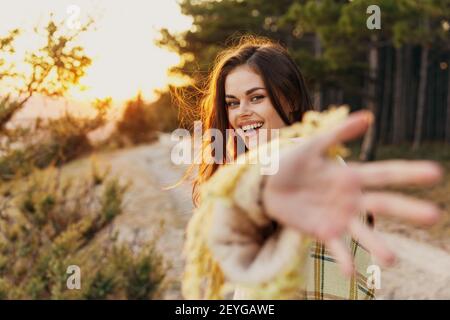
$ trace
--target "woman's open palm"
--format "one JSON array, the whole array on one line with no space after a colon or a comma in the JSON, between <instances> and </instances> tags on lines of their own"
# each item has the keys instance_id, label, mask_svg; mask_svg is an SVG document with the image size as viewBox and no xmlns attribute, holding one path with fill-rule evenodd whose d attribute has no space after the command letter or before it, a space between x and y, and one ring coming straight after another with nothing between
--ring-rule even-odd
<instances>
[{"instance_id":1,"label":"woman's open palm","mask_svg":"<svg viewBox=\"0 0 450 320\"><path fill-rule=\"evenodd\" d=\"M327 132L314 137L281 155L279 169L276 174L268 176L262 197L266 213L278 222L311 236L325 244L341 265L345 274L350 274L353 269L353 262L350 254L341 238L345 234L349 234L356 239L383 264L391 264L395 258L393 254L374 231L362 223L359 217L360 213L368 211L375 215L383 215L401 218L417 224L433 224L439 217L439 208L432 203L396 193L380 190L380 188L388 186L430 185L439 181L443 173L438 165L429 161L415 161L395 160L366 163L351 163L343 165L325 155L331 146L357 138L366 132L372 119L371 113L364 111L353 113L343 124ZM378 191L366 190L375 187Z\"/></svg>"}]
</instances>

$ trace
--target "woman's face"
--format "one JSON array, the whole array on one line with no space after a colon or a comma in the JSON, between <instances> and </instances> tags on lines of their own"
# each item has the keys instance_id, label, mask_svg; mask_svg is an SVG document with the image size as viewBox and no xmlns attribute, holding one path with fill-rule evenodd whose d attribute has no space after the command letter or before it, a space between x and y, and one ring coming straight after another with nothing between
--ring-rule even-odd
<instances>
[{"instance_id":1,"label":"woman's face","mask_svg":"<svg viewBox=\"0 0 450 320\"><path fill-rule=\"evenodd\" d=\"M269 141L271 132L267 129L278 129L284 127L285 124L276 111L272 104L268 95L261 77L247 65L243 65L233 69L225 79L225 96L228 118L231 126L243 140L247 148L251 149L258 145L258 132ZM266 128L268 136L264 136L265 132L259 131Z\"/></svg>"}]
</instances>

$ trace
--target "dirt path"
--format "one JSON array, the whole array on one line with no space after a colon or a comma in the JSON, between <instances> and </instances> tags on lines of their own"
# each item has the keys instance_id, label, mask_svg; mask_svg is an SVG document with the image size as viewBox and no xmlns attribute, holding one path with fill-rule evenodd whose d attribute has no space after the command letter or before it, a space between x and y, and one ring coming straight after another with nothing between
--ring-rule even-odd
<instances>
[{"instance_id":1,"label":"dirt path","mask_svg":"<svg viewBox=\"0 0 450 320\"><path fill-rule=\"evenodd\" d=\"M426 244L415 241L399 235L385 233L384 236L387 242L397 254L398 262L394 267L382 271L381 282L381 289L377 295L383 299L450 299L450 254L441 249L436 248Z\"/></svg>"},{"instance_id":2,"label":"dirt path","mask_svg":"<svg viewBox=\"0 0 450 320\"><path fill-rule=\"evenodd\" d=\"M110 164L113 172L131 180L133 184L126 200L127 204L125 213L115 220L116 227L120 232L121 238L128 241L133 241L137 234L142 238L149 238L158 233L158 246L172 265L168 275L174 280L165 298L180 298L180 278L183 266L183 261L181 255L185 226L190 217L192 210L190 187L187 183L169 191L161 189L176 182L182 175L186 167L178 167L173 165L170 160L170 153L174 144L167 135L162 135L158 143L97 155L97 162ZM397 253L399 258L396 266L382 271L381 282L381 288L378 292L379 299L400 299L427 298L450 299L450 254L444 250L392 233L385 234L390 245ZM160 226L164 222L164 228L162 232Z\"/></svg>"}]
</instances>

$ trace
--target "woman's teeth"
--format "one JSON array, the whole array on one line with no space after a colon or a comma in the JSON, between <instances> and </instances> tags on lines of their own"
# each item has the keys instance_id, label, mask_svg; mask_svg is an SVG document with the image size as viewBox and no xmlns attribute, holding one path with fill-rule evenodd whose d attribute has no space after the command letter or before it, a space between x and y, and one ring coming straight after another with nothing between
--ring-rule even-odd
<instances>
[{"instance_id":1,"label":"woman's teeth","mask_svg":"<svg viewBox=\"0 0 450 320\"><path fill-rule=\"evenodd\" d=\"M251 130L255 130L261 127L262 127L263 123L255 123L253 124L242 126L242 130L245 132L247 132Z\"/></svg>"}]
</instances>

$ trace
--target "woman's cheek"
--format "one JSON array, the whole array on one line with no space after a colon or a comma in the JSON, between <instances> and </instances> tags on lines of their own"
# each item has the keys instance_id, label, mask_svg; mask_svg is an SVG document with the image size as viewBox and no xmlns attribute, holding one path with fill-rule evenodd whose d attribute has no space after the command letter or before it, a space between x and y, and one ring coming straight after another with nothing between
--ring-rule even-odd
<instances>
[{"instance_id":1,"label":"woman's cheek","mask_svg":"<svg viewBox=\"0 0 450 320\"><path fill-rule=\"evenodd\" d=\"M232 128L236 129L237 128L236 123L236 116L235 111L234 113L231 109L231 111L228 111L228 118L230 123L232 127Z\"/></svg>"}]
</instances>

